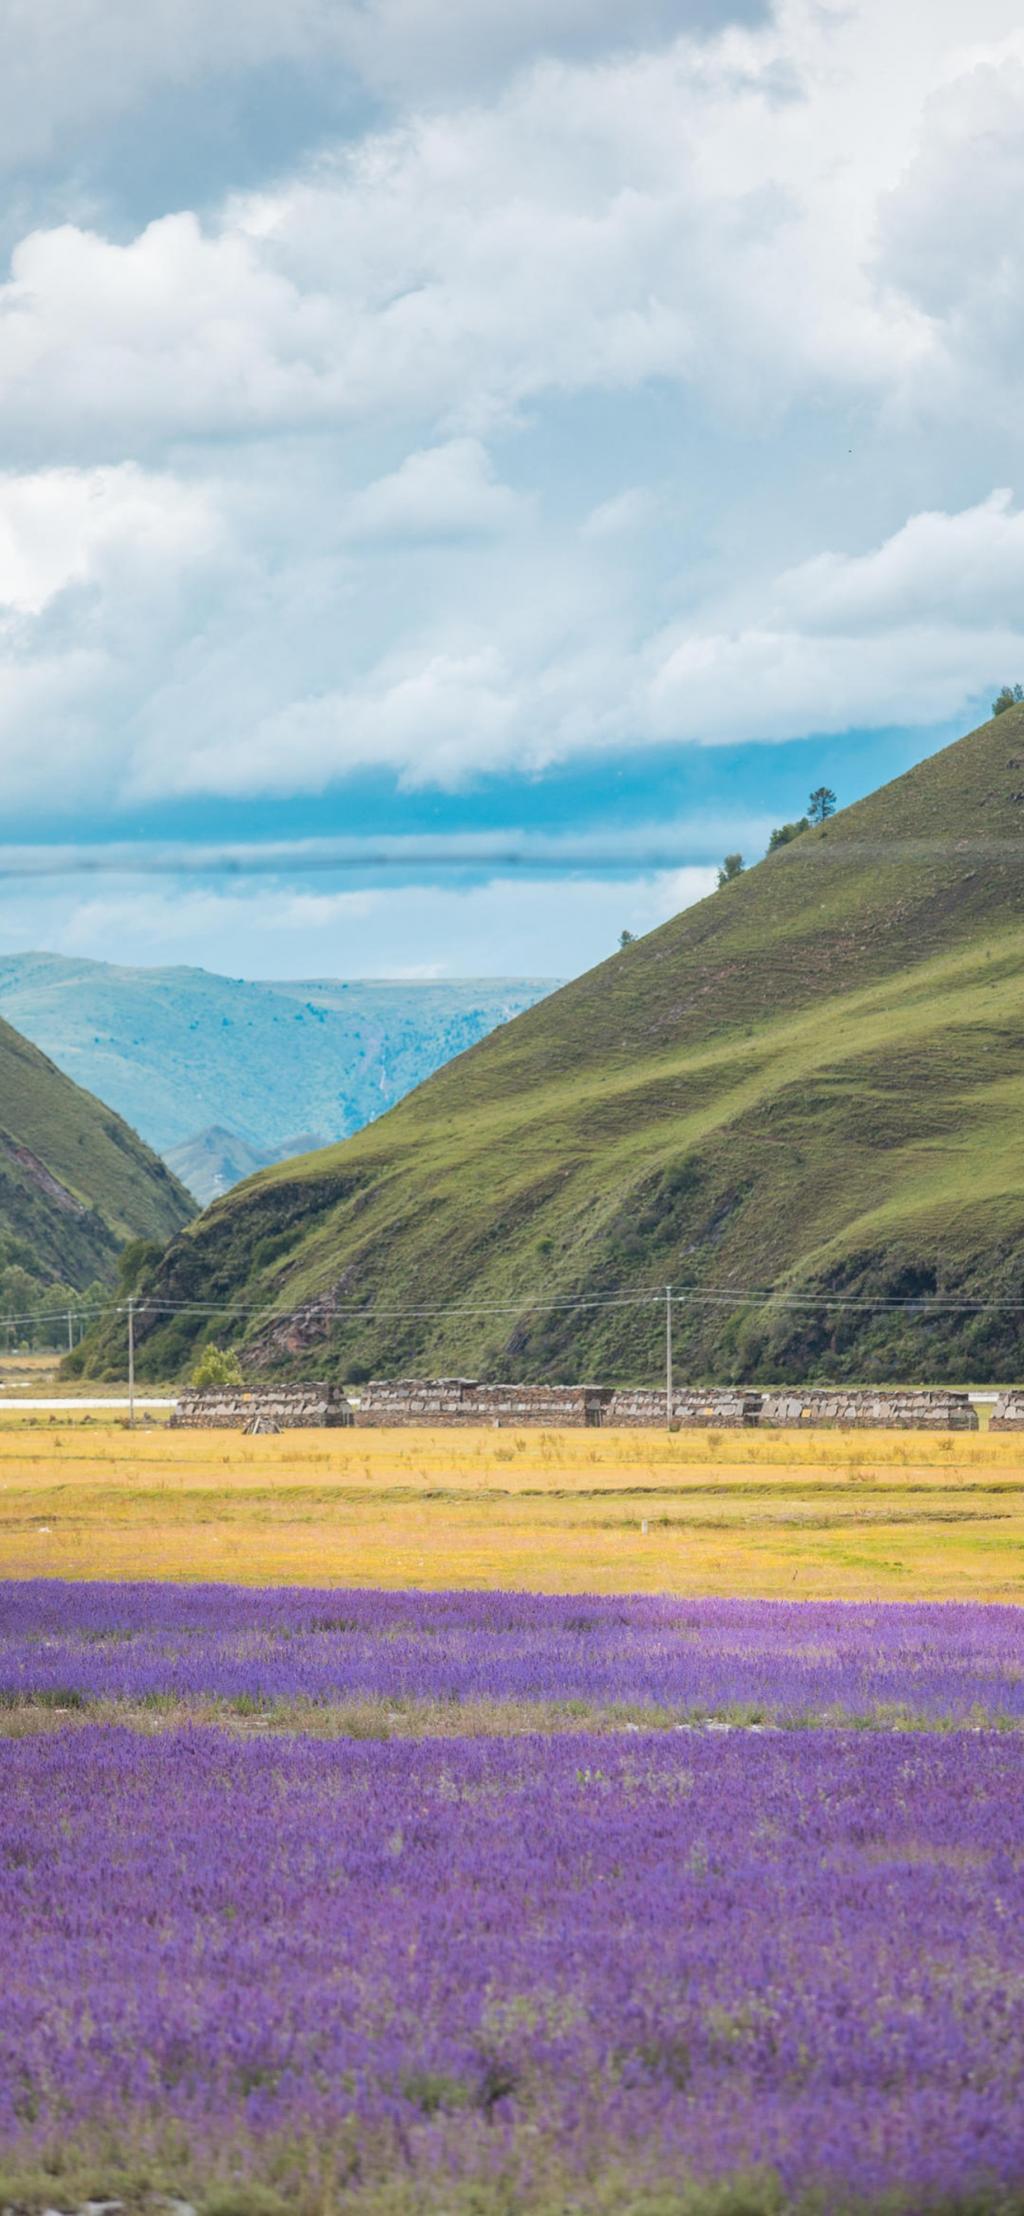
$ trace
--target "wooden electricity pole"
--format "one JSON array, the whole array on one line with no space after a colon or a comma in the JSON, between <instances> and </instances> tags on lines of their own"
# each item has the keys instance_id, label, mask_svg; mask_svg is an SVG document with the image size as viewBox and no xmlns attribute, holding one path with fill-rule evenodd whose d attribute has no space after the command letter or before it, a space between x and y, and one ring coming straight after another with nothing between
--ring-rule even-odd
<instances>
[{"instance_id":1,"label":"wooden electricity pole","mask_svg":"<svg viewBox=\"0 0 1024 2216\"><path fill-rule=\"evenodd\" d=\"M671 1431L673 1417L673 1377L672 1288L670 1284L666 1289L666 1428Z\"/></svg>"}]
</instances>

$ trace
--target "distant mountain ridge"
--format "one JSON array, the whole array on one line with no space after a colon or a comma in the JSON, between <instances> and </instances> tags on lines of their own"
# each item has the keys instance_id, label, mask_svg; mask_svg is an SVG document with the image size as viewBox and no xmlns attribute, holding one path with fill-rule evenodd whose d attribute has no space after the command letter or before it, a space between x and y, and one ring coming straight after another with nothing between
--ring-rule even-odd
<instances>
[{"instance_id":1,"label":"distant mountain ridge","mask_svg":"<svg viewBox=\"0 0 1024 2216\"><path fill-rule=\"evenodd\" d=\"M664 1309L647 1302L670 1282L677 1288L676 1375L680 1381L914 1380L964 1382L1024 1376L1024 708L1013 708L784 848L487 1038L346 1144L270 1169L218 1202L176 1240L143 1285L143 1361L153 1375L183 1364L206 1329L230 1334L254 1369L352 1379L391 1374L653 1382L663 1373ZM208 1299L242 1306L254 1321L210 1324L157 1306ZM100 1336L85 1359L113 1361Z\"/></svg>"},{"instance_id":2,"label":"distant mountain ridge","mask_svg":"<svg viewBox=\"0 0 1024 2216\"><path fill-rule=\"evenodd\" d=\"M0 956L0 1010L75 1080L107 1101L181 1171L200 1200L215 1196L235 1151L242 1173L279 1159L298 1133L325 1143L350 1135L384 1111L441 1065L553 989L551 980L350 981L247 982L192 968L123 967L45 953ZM210 1149L209 1132L225 1132L230 1146Z\"/></svg>"}]
</instances>

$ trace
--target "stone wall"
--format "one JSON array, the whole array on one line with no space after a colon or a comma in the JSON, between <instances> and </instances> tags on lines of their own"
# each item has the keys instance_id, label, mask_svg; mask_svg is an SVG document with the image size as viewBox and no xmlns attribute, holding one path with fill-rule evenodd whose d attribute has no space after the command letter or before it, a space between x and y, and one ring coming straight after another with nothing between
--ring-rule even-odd
<instances>
[{"instance_id":1,"label":"stone wall","mask_svg":"<svg viewBox=\"0 0 1024 2216\"><path fill-rule=\"evenodd\" d=\"M1000 1394L992 1410L989 1423L989 1429L995 1431L1024 1431L1024 1391L1009 1391Z\"/></svg>"},{"instance_id":2,"label":"stone wall","mask_svg":"<svg viewBox=\"0 0 1024 2216\"><path fill-rule=\"evenodd\" d=\"M405 1380L373 1381L351 1393L353 1421L360 1426L376 1427L402 1425L497 1425L583 1428L602 1424L604 1409L612 1396L608 1388L582 1386L483 1384L470 1380Z\"/></svg>"},{"instance_id":3,"label":"stone wall","mask_svg":"<svg viewBox=\"0 0 1024 2216\"><path fill-rule=\"evenodd\" d=\"M332 1385L313 1383L281 1386L190 1388L182 1392L170 1421L178 1427L244 1429L258 1418L269 1429L315 1428L348 1426L353 1418L343 1389Z\"/></svg>"},{"instance_id":4,"label":"stone wall","mask_svg":"<svg viewBox=\"0 0 1024 2216\"><path fill-rule=\"evenodd\" d=\"M483 1384L474 1380L404 1380L376 1381L351 1389L323 1383L270 1386L185 1389L170 1421L182 1427L243 1429L257 1422L267 1428L454 1426L665 1428L666 1394L657 1388L608 1388L595 1386ZM673 1392L672 1427L701 1429L835 1427L954 1431L977 1430L979 1421L966 1393L892 1388L793 1388L763 1393L741 1388L679 1387ZM991 1417L993 1429L1024 1430L1024 1394L1004 1393Z\"/></svg>"},{"instance_id":5,"label":"stone wall","mask_svg":"<svg viewBox=\"0 0 1024 2216\"><path fill-rule=\"evenodd\" d=\"M760 1393L737 1388L677 1388L672 1395L672 1425L681 1428L732 1428L757 1424L761 1402ZM607 1427L664 1427L666 1422L666 1393L656 1389L627 1388L612 1391L601 1419Z\"/></svg>"},{"instance_id":6,"label":"stone wall","mask_svg":"<svg viewBox=\"0 0 1024 2216\"><path fill-rule=\"evenodd\" d=\"M798 1428L803 1425L949 1431L978 1429L978 1417L965 1392L884 1388L792 1388L764 1394L759 1419L761 1427Z\"/></svg>"},{"instance_id":7,"label":"stone wall","mask_svg":"<svg viewBox=\"0 0 1024 2216\"><path fill-rule=\"evenodd\" d=\"M354 1423L365 1426L506 1424L510 1426L665 1428L666 1392L657 1388L483 1384L470 1380L420 1380L374 1381L352 1394ZM804 1425L864 1428L976 1430L979 1422L966 1394L941 1390L812 1388L763 1393L743 1388L699 1388L680 1386L673 1393L672 1424L680 1428L800 1427Z\"/></svg>"}]
</instances>

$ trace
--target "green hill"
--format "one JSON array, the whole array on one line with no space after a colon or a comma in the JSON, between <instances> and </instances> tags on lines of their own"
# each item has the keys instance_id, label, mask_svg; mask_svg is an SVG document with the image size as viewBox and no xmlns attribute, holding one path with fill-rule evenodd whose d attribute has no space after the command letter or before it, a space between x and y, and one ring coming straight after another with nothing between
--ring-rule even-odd
<instances>
[{"instance_id":1,"label":"green hill","mask_svg":"<svg viewBox=\"0 0 1024 2216\"><path fill-rule=\"evenodd\" d=\"M164 1245L194 1214L194 1203L167 1168L117 1115L68 1079L38 1049L0 1019L0 1295L5 1309L29 1296L28 1277L41 1287L57 1282L80 1290L96 1279L112 1279L120 1250L139 1237ZM3 1283L10 1272L17 1273L15 1286Z\"/></svg>"},{"instance_id":2,"label":"green hill","mask_svg":"<svg viewBox=\"0 0 1024 2216\"><path fill-rule=\"evenodd\" d=\"M267 1171L222 1199L175 1242L149 1285L154 1300L232 1302L284 1312L268 1323L251 1316L231 1333L265 1366L352 1377L400 1371L641 1380L659 1375L661 1318L650 1308L579 1309L530 1305L633 1292L669 1281L692 1290L678 1317L678 1374L697 1378L1008 1377L1024 1373L1019 1314L907 1311L906 1301L1024 1300L1024 714L1010 711L815 830L480 1043L352 1141ZM155 1371L182 1360L201 1325L150 1313L145 1358ZM342 1301L379 1312L347 1322L331 1312ZM460 1305L489 1313L388 1315ZM852 1302L844 1310L818 1305L825 1294Z\"/></svg>"}]
</instances>

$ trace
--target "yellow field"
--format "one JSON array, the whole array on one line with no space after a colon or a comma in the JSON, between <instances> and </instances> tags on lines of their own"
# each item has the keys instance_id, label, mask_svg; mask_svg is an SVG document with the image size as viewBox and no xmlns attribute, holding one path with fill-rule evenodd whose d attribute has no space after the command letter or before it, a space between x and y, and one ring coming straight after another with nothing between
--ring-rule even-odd
<instances>
[{"instance_id":1,"label":"yellow field","mask_svg":"<svg viewBox=\"0 0 1024 2216\"><path fill-rule=\"evenodd\" d=\"M249 1438L235 1433L174 1432L156 1424L133 1432L110 1420L12 1418L0 1430L0 1576L127 1577L376 1585L460 1586L859 1598L1024 1599L1024 1443L1008 1437L846 1433L618 1433L507 1431L308 1432Z\"/></svg>"}]
</instances>

